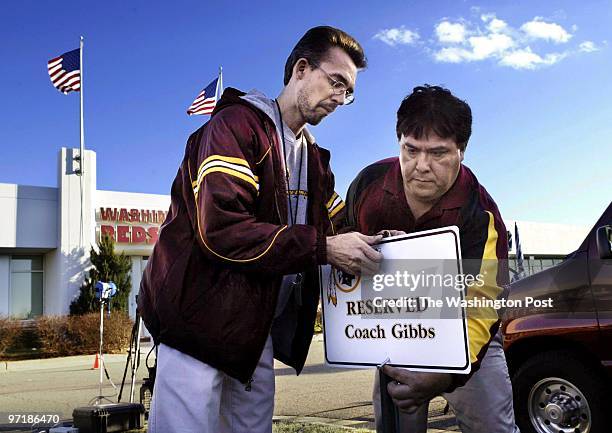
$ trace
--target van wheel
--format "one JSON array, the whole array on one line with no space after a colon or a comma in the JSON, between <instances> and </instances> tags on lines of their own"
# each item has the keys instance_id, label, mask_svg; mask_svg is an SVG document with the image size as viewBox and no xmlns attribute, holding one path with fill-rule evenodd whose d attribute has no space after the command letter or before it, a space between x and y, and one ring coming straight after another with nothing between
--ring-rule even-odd
<instances>
[{"instance_id":1,"label":"van wheel","mask_svg":"<svg viewBox=\"0 0 612 433\"><path fill-rule=\"evenodd\" d=\"M604 410L606 406L605 379L596 374L590 367L569 352L559 351L551 351L536 355L526 361L513 376L514 409L517 423L523 433L603 433L610 430L604 430Z\"/></svg>"}]
</instances>

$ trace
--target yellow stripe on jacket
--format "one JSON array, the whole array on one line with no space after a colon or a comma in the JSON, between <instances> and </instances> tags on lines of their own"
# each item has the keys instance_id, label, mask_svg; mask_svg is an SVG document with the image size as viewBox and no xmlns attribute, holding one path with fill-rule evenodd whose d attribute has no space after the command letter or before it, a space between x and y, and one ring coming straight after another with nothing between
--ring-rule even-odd
<instances>
[{"instance_id":1,"label":"yellow stripe on jacket","mask_svg":"<svg viewBox=\"0 0 612 433\"><path fill-rule=\"evenodd\" d=\"M199 188L205 176L212 173L222 173L230 175L240 179L252 185L255 189L257 194L259 190L259 179L251 170L248 163L244 159L232 157L228 157L219 155L212 155L204 160L199 166L197 178L192 184L194 195L198 196Z\"/></svg>"},{"instance_id":2,"label":"yellow stripe on jacket","mask_svg":"<svg viewBox=\"0 0 612 433\"><path fill-rule=\"evenodd\" d=\"M468 286L466 299L479 299L483 298L492 299L496 299L502 290L497 284L498 263L497 250L498 234L495 228L494 217L491 212L487 211L489 219L486 241L481 262L480 273L483 277L484 283L481 288L474 284ZM475 308L468 308L467 315L467 319L470 353L470 358L472 363L477 362L477 356L483 347L488 343L491 338L490 328L498 321L497 311L491 307L479 307Z\"/></svg>"},{"instance_id":3,"label":"yellow stripe on jacket","mask_svg":"<svg viewBox=\"0 0 612 433\"><path fill-rule=\"evenodd\" d=\"M329 217L332 218L343 208L344 208L345 204L340 197L335 191L332 196L326 204L327 210L328 208Z\"/></svg>"}]
</instances>

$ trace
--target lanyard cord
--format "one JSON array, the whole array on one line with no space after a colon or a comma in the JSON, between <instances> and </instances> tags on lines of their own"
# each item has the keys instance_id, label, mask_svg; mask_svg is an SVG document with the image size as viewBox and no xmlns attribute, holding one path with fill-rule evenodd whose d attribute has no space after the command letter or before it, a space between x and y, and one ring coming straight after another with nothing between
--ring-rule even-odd
<instances>
[{"instance_id":1,"label":"lanyard cord","mask_svg":"<svg viewBox=\"0 0 612 433\"><path fill-rule=\"evenodd\" d=\"M295 212L293 211L290 190L290 174L288 168L286 145L285 141L284 130L284 125L280 108L278 101L275 99L276 106L277 106L280 119L280 126L281 132L283 157L284 161L285 169L285 173L287 185L287 192L289 204L289 213L292 226L296 223L297 219L297 215L299 206L299 198L301 183L302 172L303 152L302 146L300 146L300 157L298 175L297 195L296 206Z\"/></svg>"}]
</instances>

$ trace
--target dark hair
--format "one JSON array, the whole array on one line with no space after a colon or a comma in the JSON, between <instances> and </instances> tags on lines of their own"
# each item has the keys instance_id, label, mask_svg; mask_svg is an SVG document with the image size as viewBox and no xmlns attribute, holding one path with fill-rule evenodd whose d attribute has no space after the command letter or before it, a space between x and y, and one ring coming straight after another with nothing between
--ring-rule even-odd
<instances>
[{"instance_id":1,"label":"dark hair","mask_svg":"<svg viewBox=\"0 0 612 433\"><path fill-rule=\"evenodd\" d=\"M433 133L443 139L452 138L460 150L464 152L471 134L472 116L470 107L466 102L453 95L449 90L439 86L431 86L426 84L414 88L412 93L404 98L398 110L397 115L396 133L399 141L402 135L411 136L418 139Z\"/></svg>"},{"instance_id":2,"label":"dark hair","mask_svg":"<svg viewBox=\"0 0 612 433\"><path fill-rule=\"evenodd\" d=\"M367 65L367 61L363 49L357 40L340 29L328 26L319 26L310 29L304 34L293 49L288 58L285 65L284 76L284 85L288 84L292 75L293 68L299 59L303 58L307 59L310 64L318 64L323 60L330 48L339 47L347 53L358 69L364 69Z\"/></svg>"}]
</instances>

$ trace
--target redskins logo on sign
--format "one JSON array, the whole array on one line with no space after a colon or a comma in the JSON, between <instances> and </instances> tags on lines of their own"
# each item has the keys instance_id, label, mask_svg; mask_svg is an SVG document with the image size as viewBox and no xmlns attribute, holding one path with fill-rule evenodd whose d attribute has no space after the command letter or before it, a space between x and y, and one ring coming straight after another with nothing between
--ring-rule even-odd
<instances>
[{"instance_id":1,"label":"redskins logo on sign","mask_svg":"<svg viewBox=\"0 0 612 433\"><path fill-rule=\"evenodd\" d=\"M360 276L355 276L345 272L339 269L333 268L332 269L333 283L339 290L345 293L350 293L356 289L360 282Z\"/></svg>"}]
</instances>

